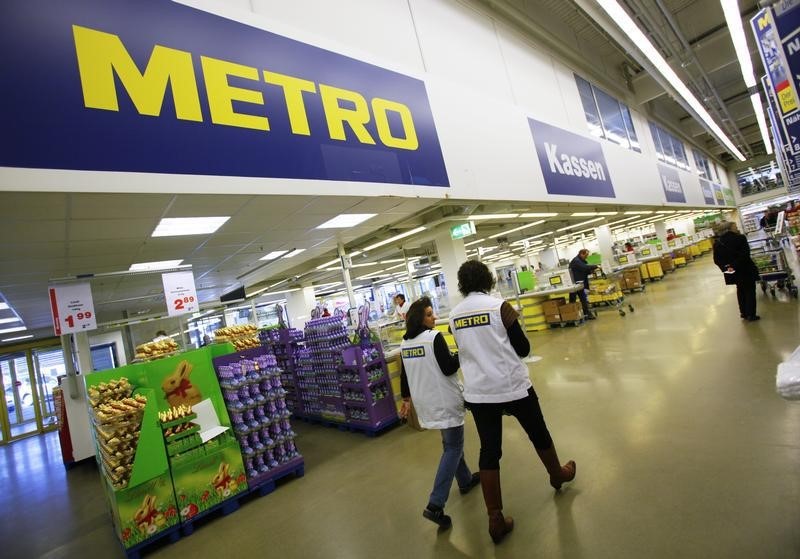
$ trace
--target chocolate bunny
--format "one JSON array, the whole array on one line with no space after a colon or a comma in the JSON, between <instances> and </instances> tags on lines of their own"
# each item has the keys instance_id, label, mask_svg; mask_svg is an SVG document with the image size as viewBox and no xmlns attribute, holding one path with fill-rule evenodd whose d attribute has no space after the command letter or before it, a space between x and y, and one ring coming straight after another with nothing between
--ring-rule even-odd
<instances>
[{"instance_id":1,"label":"chocolate bunny","mask_svg":"<svg viewBox=\"0 0 800 559\"><path fill-rule=\"evenodd\" d=\"M182 405L193 405L199 403L202 399L202 395L198 389L191 383L189 379L193 367L187 360L182 360L178 365L174 372L165 378L161 386L166 399L170 406L175 407Z\"/></svg>"}]
</instances>

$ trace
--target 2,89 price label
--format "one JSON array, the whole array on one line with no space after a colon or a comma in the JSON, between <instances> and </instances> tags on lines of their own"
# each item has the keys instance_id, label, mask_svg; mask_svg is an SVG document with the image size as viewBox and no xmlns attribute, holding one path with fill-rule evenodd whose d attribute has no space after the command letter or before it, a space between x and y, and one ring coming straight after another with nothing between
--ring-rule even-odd
<instances>
[{"instance_id":1,"label":"2,89 price label","mask_svg":"<svg viewBox=\"0 0 800 559\"><path fill-rule=\"evenodd\" d=\"M174 309L182 311L186 310L186 306L191 303L195 302L195 296L186 296L182 298L175 299L173 303Z\"/></svg>"},{"instance_id":2,"label":"2,89 price label","mask_svg":"<svg viewBox=\"0 0 800 559\"><path fill-rule=\"evenodd\" d=\"M175 272L162 274L162 280L164 287L165 299L169 316L175 316L188 313L199 312L199 300L197 296L193 275L191 271L185 272Z\"/></svg>"}]
</instances>

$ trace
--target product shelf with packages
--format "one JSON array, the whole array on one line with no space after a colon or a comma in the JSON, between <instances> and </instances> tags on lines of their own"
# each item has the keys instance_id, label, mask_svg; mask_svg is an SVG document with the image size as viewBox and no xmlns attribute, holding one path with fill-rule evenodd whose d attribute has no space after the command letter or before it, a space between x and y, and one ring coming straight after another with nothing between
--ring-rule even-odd
<instances>
[{"instance_id":1,"label":"product shelf with packages","mask_svg":"<svg viewBox=\"0 0 800 559\"><path fill-rule=\"evenodd\" d=\"M299 368L299 351L303 347L304 335L302 331L291 328L273 328L259 331L259 338L261 345L267 347L276 357L278 366L281 370L281 383L286 392L285 399L288 410L293 413L298 409L297 382L297 376Z\"/></svg>"},{"instance_id":2,"label":"product shelf with packages","mask_svg":"<svg viewBox=\"0 0 800 559\"><path fill-rule=\"evenodd\" d=\"M288 472L303 473L304 462L295 445L295 435L290 422L290 412L285 399L287 392L282 386L282 371L278 366L277 358L268 347L258 347L215 358L214 363L224 398L242 454L249 486L253 488L280 478Z\"/></svg>"},{"instance_id":3,"label":"product shelf with packages","mask_svg":"<svg viewBox=\"0 0 800 559\"><path fill-rule=\"evenodd\" d=\"M370 434L376 433L396 423L398 418L388 371L380 343L372 343L366 335L359 345L351 344L342 320L336 316L310 320L305 327L306 350L301 350L298 394L303 405L299 416L305 419L328 421Z\"/></svg>"}]
</instances>

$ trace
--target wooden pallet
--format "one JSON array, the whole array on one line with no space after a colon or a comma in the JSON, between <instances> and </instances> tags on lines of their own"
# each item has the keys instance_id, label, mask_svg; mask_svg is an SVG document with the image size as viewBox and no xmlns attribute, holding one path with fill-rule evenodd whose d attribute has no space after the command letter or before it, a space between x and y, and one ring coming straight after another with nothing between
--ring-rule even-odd
<instances>
[{"instance_id":1,"label":"wooden pallet","mask_svg":"<svg viewBox=\"0 0 800 559\"><path fill-rule=\"evenodd\" d=\"M180 526L179 524L161 532L129 549L124 549L125 554L127 559L140 559L142 551L150 551L167 544L171 544L177 542L181 536Z\"/></svg>"}]
</instances>

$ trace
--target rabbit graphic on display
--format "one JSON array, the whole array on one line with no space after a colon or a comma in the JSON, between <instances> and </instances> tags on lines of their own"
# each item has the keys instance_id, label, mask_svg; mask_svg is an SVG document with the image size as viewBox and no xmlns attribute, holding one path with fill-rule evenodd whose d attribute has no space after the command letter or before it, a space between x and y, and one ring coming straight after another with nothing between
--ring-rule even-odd
<instances>
[{"instance_id":1,"label":"rabbit graphic on display","mask_svg":"<svg viewBox=\"0 0 800 559\"><path fill-rule=\"evenodd\" d=\"M202 395L198 389L190 382L190 375L193 367L187 360L182 360L175 369L175 371L165 378L161 386L166 399L170 406L176 407L180 405L194 405L198 403L202 400Z\"/></svg>"}]
</instances>

